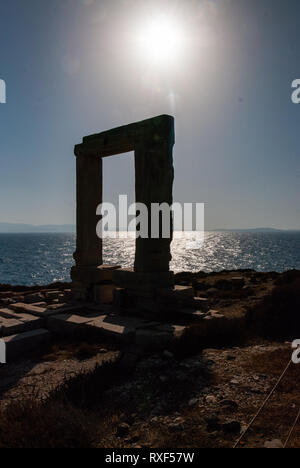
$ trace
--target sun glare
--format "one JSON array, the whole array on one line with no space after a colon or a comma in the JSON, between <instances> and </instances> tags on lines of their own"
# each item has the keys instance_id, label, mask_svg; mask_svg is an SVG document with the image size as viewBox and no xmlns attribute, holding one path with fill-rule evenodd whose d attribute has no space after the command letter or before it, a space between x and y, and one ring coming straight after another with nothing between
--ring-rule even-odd
<instances>
[{"instance_id":1,"label":"sun glare","mask_svg":"<svg viewBox=\"0 0 300 468\"><path fill-rule=\"evenodd\" d=\"M179 59L184 43L184 35L181 27L176 21L165 16L162 16L152 20L147 23L140 32L139 37L140 52L148 62L159 64L169 64Z\"/></svg>"}]
</instances>

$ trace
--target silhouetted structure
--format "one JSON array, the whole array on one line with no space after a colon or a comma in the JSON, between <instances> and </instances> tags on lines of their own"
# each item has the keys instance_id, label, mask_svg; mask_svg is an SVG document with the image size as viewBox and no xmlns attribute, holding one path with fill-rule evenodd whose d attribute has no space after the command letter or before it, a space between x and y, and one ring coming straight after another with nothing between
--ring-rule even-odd
<instances>
[{"instance_id":1,"label":"silhouetted structure","mask_svg":"<svg viewBox=\"0 0 300 468\"><path fill-rule=\"evenodd\" d=\"M113 281L118 287L137 292L146 291L151 295L156 288L165 288L169 289L173 287L173 275L168 268L171 258L170 247L173 231L172 221L170 213L171 232L169 238L163 238L161 231L158 239L146 238L137 238L136 243L136 250L134 270L123 270L117 267L103 266L102 255L102 241L96 234L97 217L96 212L98 205L102 203L103 193L103 169L102 158L122 153L134 151L135 157L135 180L136 202L145 204L148 209L149 219L149 230L151 234L151 203L166 203L171 207L174 175L173 160L173 148L175 141L174 118L167 115L160 116L83 138L83 142L75 147L75 154L77 158L77 247L74 256L76 263L71 272L74 296L78 299L104 301L108 290L108 282Z\"/></svg>"}]
</instances>

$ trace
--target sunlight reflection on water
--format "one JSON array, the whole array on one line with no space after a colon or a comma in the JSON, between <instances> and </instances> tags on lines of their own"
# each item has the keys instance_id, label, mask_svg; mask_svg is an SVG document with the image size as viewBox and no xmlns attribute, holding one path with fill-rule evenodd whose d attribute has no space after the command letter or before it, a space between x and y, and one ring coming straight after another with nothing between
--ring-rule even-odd
<instances>
[{"instance_id":1,"label":"sunlight reflection on water","mask_svg":"<svg viewBox=\"0 0 300 468\"><path fill-rule=\"evenodd\" d=\"M300 233L287 232L281 233L267 233L209 232L205 235L204 247L196 250L187 250L187 238L175 239L172 244L172 256L171 269L176 272L183 271L219 271L225 269L241 269L248 268L260 271L282 271L294 268L300 269ZM75 234L0 234L0 283L28 285L35 284L45 284L55 281L70 281L69 271L73 263L73 253L75 249ZM134 262L135 248L135 240L132 238L104 239L104 263L111 264L118 264L124 267L132 267Z\"/></svg>"}]
</instances>

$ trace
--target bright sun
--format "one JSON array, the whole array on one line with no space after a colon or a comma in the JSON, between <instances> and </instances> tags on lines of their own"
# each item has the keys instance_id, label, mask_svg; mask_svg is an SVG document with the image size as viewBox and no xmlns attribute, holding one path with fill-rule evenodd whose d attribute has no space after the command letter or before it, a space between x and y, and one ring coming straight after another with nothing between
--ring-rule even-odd
<instances>
[{"instance_id":1,"label":"bright sun","mask_svg":"<svg viewBox=\"0 0 300 468\"><path fill-rule=\"evenodd\" d=\"M161 16L148 22L140 32L138 39L139 39L140 50L144 58L149 62L159 64L169 64L179 58L184 44L184 35L182 30L175 20L165 16Z\"/></svg>"}]
</instances>

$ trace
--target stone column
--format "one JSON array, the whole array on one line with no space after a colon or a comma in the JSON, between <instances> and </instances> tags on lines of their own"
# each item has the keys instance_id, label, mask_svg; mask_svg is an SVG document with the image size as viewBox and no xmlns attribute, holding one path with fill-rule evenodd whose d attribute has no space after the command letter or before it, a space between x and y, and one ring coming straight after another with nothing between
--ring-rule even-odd
<instances>
[{"instance_id":1,"label":"stone column","mask_svg":"<svg viewBox=\"0 0 300 468\"><path fill-rule=\"evenodd\" d=\"M79 153L77 156L77 163L76 165L77 175L77 247L74 256L76 263L76 267L94 267L102 264L102 240L97 237L96 230L97 219L96 212L97 206L102 203L102 191L103 175L102 166L103 168L102 158L95 156L86 155Z\"/></svg>"},{"instance_id":2,"label":"stone column","mask_svg":"<svg viewBox=\"0 0 300 468\"><path fill-rule=\"evenodd\" d=\"M169 116L163 116L155 119L154 118L152 124L147 127L135 148L136 195L136 203L143 203L148 207L149 219L149 239L137 239L136 244L136 253L134 270L138 273L165 273L169 272L169 264L171 260L170 244L172 240L173 234L172 216L170 215L171 232L169 238L162 238L162 233L160 228L159 239L151 239L151 203L167 203L170 207L174 201L172 196L174 175L173 158L173 147L175 142L174 125L174 119Z\"/></svg>"}]
</instances>

